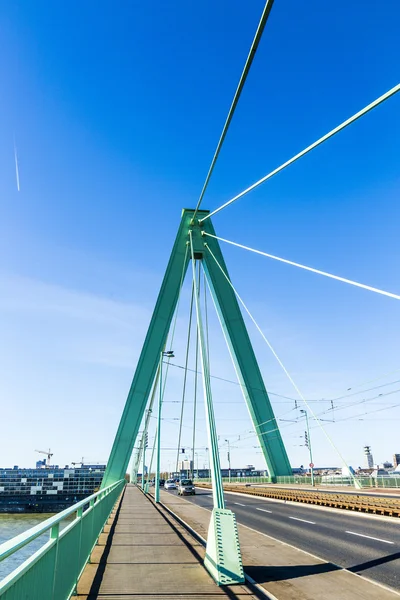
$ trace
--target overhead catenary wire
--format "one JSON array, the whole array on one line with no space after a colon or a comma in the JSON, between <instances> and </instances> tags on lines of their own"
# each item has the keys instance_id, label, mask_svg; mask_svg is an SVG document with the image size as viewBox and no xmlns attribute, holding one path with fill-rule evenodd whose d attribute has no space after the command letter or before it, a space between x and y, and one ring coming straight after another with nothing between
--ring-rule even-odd
<instances>
[{"instance_id":1,"label":"overhead catenary wire","mask_svg":"<svg viewBox=\"0 0 400 600\"><path fill-rule=\"evenodd\" d=\"M263 256L274 260L300 268L326 277L361 288L371 291L375 293L387 296L395 299L400 300L400 295L395 294L387 291L364 284L323 271L273 255L226 239L203 231L203 235L214 238L229 244Z\"/></svg>"},{"instance_id":2,"label":"overhead catenary wire","mask_svg":"<svg viewBox=\"0 0 400 600\"><path fill-rule=\"evenodd\" d=\"M212 251L206 242L205 246L235 294L239 301L266 343L272 353L291 383L301 399L310 412L314 419L321 429L329 442L340 458L344 466L345 466L349 473L351 473L348 466L346 461L330 436L299 389L297 385L284 365L269 341L266 337L244 302ZM357 483L355 477L351 474L351 475L357 488Z\"/></svg>"},{"instance_id":3,"label":"overhead catenary wire","mask_svg":"<svg viewBox=\"0 0 400 600\"><path fill-rule=\"evenodd\" d=\"M329 402L341 400L345 400L349 397L362 394L400 382L400 380L389 382L378 386L360 390L351 394L344 394L340 396L332 398L323 398L307 399L308 402L317 403ZM356 387L361 387L378 380L386 376L399 372L399 370L395 370L387 373L379 377L372 380L369 380L360 384L355 384L351 387L347 388L347 392ZM210 374L210 377L217 380L241 387L245 387L244 384L237 381ZM275 396L291 402L297 402L295 398L274 392L268 391L268 396ZM185 369L185 365L179 365L175 363L169 362L169 365L174 368ZM230 401L215 401L216 404L222 404L226 402L232 403L231 399ZM250 388L256 391L262 391L261 388L252 387ZM195 369L188 368L188 371L195 373ZM164 401L167 402L177 403L180 401L176 400L174 401ZM197 375L201 375L201 371L197 371ZM281 400L279 404L283 403Z\"/></svg>"},{"instance_id":4,"label":"overhead catenary wire","mask_svg":"<svg viewBox=\"0 0 400 600\"><path fill-rule=\"evenodd\" d=\"M199 198L194 213L193 218L194 220L199 209L213 171L232 119L242 91L244 86L259 44L274 1L275 0L267 0L266 2L248 55L236 90L220 137L213 157Z\"/></svg>"},{"instance_id":5,"label":"overhead catenary wire","mask_svg":"<svg viewBox=\"0 0 400 600\"><path fill-rule=\"evenodd\" d=\"M400 91L400 83L392 88L362 109L323 136L287 161L254 183L222 205L202 218L199 222L202 222L218 213L259 186L266 181L270 179L275 175L283 170L338 133L395 94Z\"/></svg>"}]
</instances>

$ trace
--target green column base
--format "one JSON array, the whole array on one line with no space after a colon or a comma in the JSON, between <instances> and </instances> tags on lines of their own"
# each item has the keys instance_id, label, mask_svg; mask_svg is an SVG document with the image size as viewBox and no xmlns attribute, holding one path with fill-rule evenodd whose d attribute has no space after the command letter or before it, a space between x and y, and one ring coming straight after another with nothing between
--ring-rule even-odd
<instances>
[{"instance_id":1,"label":"green column base","mask_svg":"<svg viewBox=\"0 0 400 600\"><path fill-rule=\"evenodd\" d=\"M218 585L229 585L242 583L245 581L243 569L235 514L231 510L214 508L212 512L211 519L209 527L204 565Z\"/></svg>"}]
</instances>

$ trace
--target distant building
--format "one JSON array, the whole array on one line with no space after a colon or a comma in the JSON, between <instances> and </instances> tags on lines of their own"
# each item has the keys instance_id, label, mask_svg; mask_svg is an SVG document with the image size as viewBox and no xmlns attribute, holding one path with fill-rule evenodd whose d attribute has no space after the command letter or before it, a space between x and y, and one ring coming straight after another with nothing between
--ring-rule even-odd
<instances>
[{"instance_id":1,"label":"distant building","mask_svg":"<svg viewBox=\"0 0 400 600\"><path fill-rule=\"evenodd\" d=\"M369 446L365 446L364 448L364 452L366 459L366 467L370 469L373 469L374 465L373 456L371 452L371 447Z\"/></svg>"},{"instance_id":2,"label":"distant building","mask_svg":"<svg viewBox=\"0 0 400 600\"><path fill-rule=\"evenodd\" d=\"M179 471L189 471L191 472L193 468L193 461L191 460L181 460L183 461L179 461L178 467Z\"/></svg>"},{"instance_id":3,"label":"distant building","mask_svg":"<svg viewBox=\"0 0 400 600\"><path fill-rule=\"evenodd\" d=\"M393 457L393 465L396 469L399 465L400 467L400 454L394 454Z\"/></svg>"}]
</instances>

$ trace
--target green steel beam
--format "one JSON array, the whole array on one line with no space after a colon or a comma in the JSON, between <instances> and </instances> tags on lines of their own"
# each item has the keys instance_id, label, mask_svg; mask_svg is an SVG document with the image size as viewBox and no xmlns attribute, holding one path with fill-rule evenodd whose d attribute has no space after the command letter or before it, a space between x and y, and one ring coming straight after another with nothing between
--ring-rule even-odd
<instances>
[{"instance_id":1,"label":"green steel beam","mask_svg":"<svg viewBox=\"0 0 400 600\"><path fill-rule=\"evenodd\" d=\"M203 231L216 236L211 220L208 219L199 224L198 222L193 225L193 241L197 254L202 255L204 268L224 334L236 371L246 403L266 461L270 477L292 475L292 470L264 383L241 312L236 296L234 292L205 245L209 247L228 277L228 271L217 239L201 235Z\"/></svg>"},{"instance_id":2,"label":"green steel beam","mask_svg":"<svg viewBox=\"0 0 400 600\"><path fill-rule=\"evenodd\" d=\"M192 231L193 248L195 259L202 259L213 297L228 345L242 389L271 477L292 474L291 468L245 325L235 294L206 248L207 244L226 273L227 269L217 240L200 235L204 231L216 235L210 219L200 222L210 212L201 210L197 213L195 222L191 224L194 210L184 209L179 228L144 344L111 452L102 486L104 487L124 477L158 366L160 354L164 347L179 295L182 273L186 272L190 256L186 249L189 239L189 230Z\"/></svg>"},{"instance_id":3,"label":"green steel beam","mask_svg":"<svg viewBox=\"0 0 400 600\"><path fill-rule=\"evenodd\" d=\"M113 445L101 487L105 487L118 480L125 475L129 460L159 363L160 353L164 348L179 295L182 272L187 270L189 255L186 251L186 245L188 238L189 221L194 211L183 211L182 218L153 314L129 393ZM201 211L201 217L206 215L209 211Z\"/></svg>"}]
</instances>

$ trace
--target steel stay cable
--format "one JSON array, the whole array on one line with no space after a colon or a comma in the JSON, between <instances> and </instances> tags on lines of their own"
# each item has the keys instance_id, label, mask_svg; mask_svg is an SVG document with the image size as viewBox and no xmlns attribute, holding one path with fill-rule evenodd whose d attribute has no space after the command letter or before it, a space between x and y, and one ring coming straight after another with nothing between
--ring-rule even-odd
<instances>
[{"instance_id":1,"label":"steel stay cable","mask_svg":"<svg viewBox=\"0 0 400 600\"><path fill-rule=\"evenodd\" d=\"M212 488L213 492L214 508L225 508L224 494L223 492L218 444L216 437L216 428L213 408L209 366L207 356L207 352L204 346L204 336L200 304L200 300L196 288L195 295L195 301L197 321L197 326L199 334L200 355L201 359L202 369L203 388L210 445L211 459L213 466L211 470L212 474L213 484ZM190 247L192 260L192 273L194 285L197 287L196 282L196 275L194 265L194 251L193 246L192 231L189 230Z\"/></svg>"},{"instance_id":2,"label":"steel stay cable","mask_svg":"<svg viewBox=\"0 0 400 600\"><path fill-rule=\"evenodd\" d=\"M155 398L156 391L158 384L160 376L160 363L157 369L150 400L144 422L143 437L145 437L145 435L148 430L149 425ZM185 266L188 252L188 248L186 247L185 255L183 263L178 297L171 337L171 344L173 343L175 332L179 307L182 288L183 281L185 272ZM162 393L162 399L163 401L167 381L167 377L169 368L169 363L167 360L167 366L165 372L164 383ZM138 463L139 465L142 456L142 452L143 448L141 447L139 451ZM164 349L165 351L165 344Z\"/></svg>"},{"instance_id":3,"label":"steel stay cable","mask_svg":"<svg viewBox=\"0 0 400 600\"><path fill-rule=\"evenodd\" d=\"M171 336L170 345L172 349L174 340L177 321L180 303L182 287L185 274L185 268L188 252L188 248L186 245L185 255L183 263L179 289L179 293L176 307L173 326ZM165 389L167 382L167 378L169 370L169 361L166 361L166 366L164 378L164 383L162 393L162 403L164 399ZM166 345L163 349L165 350Z\"/></svg>"},{"instance_id":4,"label":"steel stay cable","mask_svg":"<svg viewBox=\"0 0 400 600\"><path fill-rule=\"evenodd\" d=\"M201 222L200 223L211 217L259 186L266 181L289 166L321 144L351 124L399 91L400 91L400 84L397 85L358 112L323 136L287 161L266 175L225 203L198 221Z\"/></svg>"},{"instance_id":5,"label":"steel stay cable","mask_svg":"<svg viewBox=\"0 0 400 600\"><path fill-rule=\"evenodd\" d=\"M195 452L196 430L196 423L197 401L197 379L198 363L199 341L199 332L196 326L196 336L195 359L195 370L196 372L194 384L194 395L193 418L193 424L192 447L192 480L194 477ZM198 261L198 291L200 295L200 288L201 280L200 276L201 272L200 265L200 261Z\"/></svg>"},{"instance_id":6,"label":"steel stay cable","mask_svg":"<svg viewBox=\"0 0 400 600\"><path fill-rule=\"evenodd\" d=\"M193 219L194 220L199 209L214 168L224 141L245 83L260 41L273 4L273 0L267 0L259 23L248 55L231 105L219 140L212 160L199 198L194 212Z\"/></svg>"},{"instance_id":7,"label":"steel stay cable","mask_svg":"<svg viewBox=\"0 0 400 600\"><path fill-rule=\"evenodd\" d=\"M322 430L325 436L342 461L348 471L350 472L348 465L344 458L326 430L301 392L279 357L257 323L244 302L227 275L210 248L206 242L204 245L214 260L245 310L264 340L286 375L301 399L312 415L314 419ZM353 474L352 476L356 487L358 485Z\"/></svg>"},{"instance_id":8,"label":"steel stay cable","mask_svg":"<svg viewBox=\"0 0 400 600\"><path fill-rule=\"evenodd\" d=\"M258 250L249 247L206 232L202 232L203 236L211 237L229 244L280 262L294 266L317 274L349 284L358 287L383 295L399 300L400 300L400 295L389 292L339 276L304 265Z\"/></svg>"},{"instance_id":9,"label":"steel stay cable","mask_svg":"<svg viewBox=\"0 0 400 600\"><path fill-rule=\"evenodd\" d=\"M187 339L186 347L185 362L184 372L183 389L181 402L180 425L179 433L178 438L177 453L176 464L176 471L178 471L179 453L181 442L181 437L182 427L184 408L186 389L188 366L191 333L192 323L193 306L194 298L194 286L192 285L190 305L189 314L189 319Z\"/></svg>"}]
</instances>

